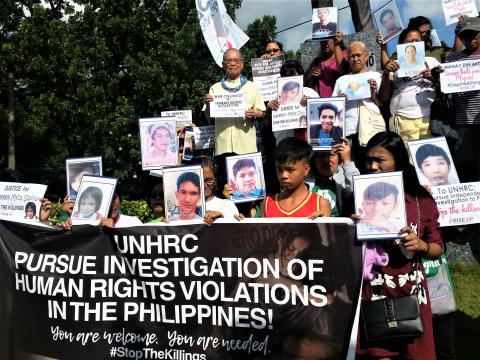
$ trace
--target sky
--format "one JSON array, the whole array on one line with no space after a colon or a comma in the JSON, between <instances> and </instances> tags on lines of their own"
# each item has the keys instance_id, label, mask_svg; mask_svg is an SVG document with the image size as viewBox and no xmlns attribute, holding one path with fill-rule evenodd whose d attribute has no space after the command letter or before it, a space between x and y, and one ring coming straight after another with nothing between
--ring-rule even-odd
<instances>
[{"instance_id":1,"label":"sky","mask_svg":"<svg viewBox=\"0 0 480 360\"><path fill-rule=\"evenodd\" d=\"M275 15L277 18L277 31L287 28L305 21L311 19L311 0L243 0L242 6L236 11L236 23L241 29L245 30L248 24L257 18L261 18L265 15ZM444 40L448 45L452 46L454 37L453 32L456 25L445 26L445 20L441 4L441 0L396 0L398 8L405 27L409 18L421 15L428 17L437 31L441 40ZM302 42L307 39L311 38L311 23L308 23L278 34L278 40L282 42L287 50L297 50ZM355 32L351 18L351 13L349 8L339 11L339 30L347 34ZM391 0L370 0L372 12L373 12ZM348 0L333 0L334 6L339 8L348 7ZM388 49L390 53L394 51L398 40L398 36L388 43ZM480 9L480 0L476 0L477 9Z\"/></svg>"}]
</instances>

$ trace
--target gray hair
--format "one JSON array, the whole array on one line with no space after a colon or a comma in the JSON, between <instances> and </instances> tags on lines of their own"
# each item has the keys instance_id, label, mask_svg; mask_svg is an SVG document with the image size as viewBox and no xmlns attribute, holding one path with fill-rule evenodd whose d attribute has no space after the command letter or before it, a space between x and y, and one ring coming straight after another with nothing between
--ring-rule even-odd
<instances>
[{"instance_id":1,"label":"gray hair","mask_svg":"<svg viewBox=\"0 0 480 360\"><path fill-rule=\"evenodd\" d=\"M351 42L350 42L347 49L348 49L348 53L350 53L352 47L356 46L360 46L364 51L366 53L368 53L368 49L364 42L356 40Z\"/></svg>"}]
</instances>

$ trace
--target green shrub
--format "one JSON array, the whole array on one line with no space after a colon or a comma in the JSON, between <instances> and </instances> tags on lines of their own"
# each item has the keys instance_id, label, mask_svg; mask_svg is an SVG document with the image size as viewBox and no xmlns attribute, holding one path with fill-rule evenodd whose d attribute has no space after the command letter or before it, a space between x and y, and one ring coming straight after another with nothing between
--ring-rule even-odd
<instances>
[{"instance_id":1,"label":"green shrub","mask_svg":"<svg viewBox=\"0 0 480 360\"><path fill-rule=\"evenodd\" d=\"M121 213L128 216L135 216L140 219L144 223L154 219L154 215L152 211L145 200L122 200L121 207Z\"/></svg>"}]
</instances>

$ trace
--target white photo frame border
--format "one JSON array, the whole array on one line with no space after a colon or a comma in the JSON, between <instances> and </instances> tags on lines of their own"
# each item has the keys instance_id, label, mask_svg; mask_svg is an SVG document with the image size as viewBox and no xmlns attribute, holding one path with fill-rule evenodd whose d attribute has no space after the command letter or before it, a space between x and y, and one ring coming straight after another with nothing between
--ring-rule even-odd
<instances>
[{"instance_id":1,"label":"white photo frame border","mask_svg":"<svg viewBox=\"0 0 480 360\"><path fill-rule=\"evenodd\" d=\"M109 177L89 175L82 175L82 181L79 188L77 199L79 199L87 187L94 186L96 184L100 184L103 186L96 186L102 190L102 202L99 208L96 212L100 214L104 218L108 217L108 214L110 210L114 195L118 179L113 177ZM72 224L75 225L89 224L92 225L98 225L101 221L93 220L82 219L75 215L79 211L80 201L75 201L74 207L72 211ZM108 197L105 196L105 190L108 191Z\"/></svg>"},{"instance_id":2,"label":"white photo frame border","mask_svg":"<svg viewBox=\"0 0 480 360\"><path fill-rule=\"evenodd\" d=\"M175 174L179 174L175 178L173 188L176 192L176 181L181 174L188 172L192 172L196 173L199 177L200 183L200 198L201 218L203 219L206 214L206 203L204 191L204 179L203 170L200 165L191 165L187 166L183 166L169 167L163 168L162 174L164 191L164 195L165 217L169 220L174 214L170 214L168 207L170 194L169 192L172 184L169 184L171 176ZM183 221L182 219L177 221ZM190 220L184 220L187 221L192 221ZM176 204L176 198L175 201Z\"/></svg>"},{"instance_id":3,"label":"white photo frame border","mask_svg":"<svg viewBox=\"0 0 480 360\"><path fill-rule=\"evenodd\" d=\"M339 9L336 7L331 6L333 7L325 6L327 7L313 8L312 9L311 34L311 39L315 41L321 41L330 39L334 38L336 34L339 30ZM314 36L313 28L315 23L316 24L320 22L321 21L313 21L317 19L318 19L318 10L321 9L328 9L329 13L329 22L334 22L336 25L335 30L332 34L324 36ZM332 16L332 12L333 10L334 14Z\"/></svg>"},{"instance_id":4,"label":"white photo frame border","mask_svg":"<svg viewBox=\"0 0 480 360\"><path fill-rule=\"evenodd\" d=\"M396 1L397 0L391 0L380 7L380 8L373 12L373 16L375 20L377 26L377 30L381 33L383 40L385 44L399 35L403 29L405 29ZM395 18L401 23L397 25L402 29L393 35L392 34L389 38L385 38L382 29L384 28L381 22L380 16L382 12L387 9L390 9L393 13Z\"/></svg>"},{"instance_id":5,"label":"white photo frame border","mask_svg":"<svg viewBox=\"0 0 480 360\"><path fill-rule=\"evenodd\" d=\"M139 118L138 124L139 128L139 138L140 142L141 156L142 170L154 170L161 169L168 166L178 166L178 150L179 148L178 137L176 134L176 121L175 117L171 116L172 117L163 117L143 118ZM155 124L160 124L165 123L173 128L174 134L174 140L172 141L170 146L174 143L176 158L176 164L150 165L146 165L145 157L148 151L148 148L146 148L146 140L144 136L143 128Z\"/></svg>"},{"instance_id":6,"label":"white photo frame border","mask_svg":"<svg viewBox=\"0 0 480 360\"><path fill-rule=\"evenodd\" d=\"M426 177L421 170L420 166L417 162L416 158L416 154L419 148L423 145L429 144L434 145L442 149L446 153L449 158L450 164L450 170L447 178L448 184L443 185L450 185L459 184L460 180L446 139L443 135L438 137L432 137L423 139L411 140L407 142L409 152L414 165L418 180L422 185L435 186L443 186L441 185L430 185L430 181Z\"/></svg>"},{"instance_id":7,"label":"white photo frame border","mask_svg":"<svg viewBox=\"0 0 480 360\"><path fill-rule=\"evenodd\" d=\"M316 105L327 103L332 103L336 106L337 101L342 104L342 108L339 108L339 121L341 116L342 139L343 137L344 139L346 130L345 127L345 122L346 102L345 97L341 96L336 97L322 98L311 98L307 99L306 113L307 121L307 141L312 147L313 151L329 151L332 149L333 145L328 146L314 145L311 144L311 128L310 130L311 122L311 108ZM339 126L334 123L333 127L334 126Z\"/></svg>"},{"instance_id":8,"label":"white photo frame border","mask_svg":"<svg viewBox=\"0 0 480 360\"><path fill-rule=\"evenodd\" d=\"M354 203L356 213L361 207L361 203L363 200L363 193L369 185L379 182L386 182L392 184L398 188L398 204L401 208L400 213L402 217L401 220L403 226L399 228L399 230L403 227L407 225L406 209L404 188L403 175L403 171L396 171L394 172L370 174L366 175L353 175L353 181ZM371 233L364 234L359 231L358 222L356 228L357 240L361 241L378 240L387 240L398 239L404 236L398 232L396 233L391 232ZM388 179L398 179L398 184Z\"/></svg>"},{"instance_id":9,"label":"white photo frame border","mask_svg":"<svg viewBox=\"0 0 480 360\"><path fill-rule=\"evenodd\" d=\"M261 152L252 153L239 155L230 156L225 158L225 165L227 174L227 184L230 184L231 181L234 181L233 170L233 166L238 160L245 159L252 159L255 164L257 172L257 183L260 183L262 191L262 195L256 196L251 196L243 198L234 199L233 197L229 198L235 203L240 203L259 200L265 199L266 195L266 191L264 171L262 157ZM261 169L261 172L258 170Z\"/></svg>"},{"instance_id":10,"label":"white photo frame border","mask_svg":"<svg viewBox=\"0 0 480 360\"><path fill-rule=\"evenodd\" d=\"M75 198L72 198L70 191L70 170L71 172L70 166L76 164L88 164L98 162L99 175L97 176L103 176L103 171L102 156L93 156L95 157L73 158L66 158L65 160L66 176L66 180L67 194L69 198L69 199L73 200L77 199L75 194Z\"/></svg>"},{"instance_id":11,"label":"white photo frame border","mask_svg":"<svg viewBox=\"0 0 480 360\"><path fill-rule=\"evenodd\" d=\"M299 92L296 98L298 98L298 102L296 102L289 104L284 104L284 106L293 105L300 105L301 100L303 95L303 77L301 74L300 76L296 76L280 77L277 78L277 99L280 103L281 97L282 87L286 84L290 82L298 83L299 87Z\"/></svg>"}]
</instances>

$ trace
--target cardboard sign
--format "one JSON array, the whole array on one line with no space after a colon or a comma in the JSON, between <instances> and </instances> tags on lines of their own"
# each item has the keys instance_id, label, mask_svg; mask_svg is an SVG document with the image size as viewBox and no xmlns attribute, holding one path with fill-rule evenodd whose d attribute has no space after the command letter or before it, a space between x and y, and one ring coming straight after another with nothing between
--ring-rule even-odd
<instances>
[{"instance_id":1,"label":"cardboard sign","mask_svg":"<svg viewBox=\"0 0 480 360\"><path fill-rule=\"evenodd\" d=\"M459 15L464 15L468 17L474 17L478 16L478 11L476 7L475 0L442 0L442 8L445 16L446 26L458 22Z\"/></svg>"},{"instance_id":2,"label":"cardboard sign","mask_svg":"<svg viewBox=\"0 0 480 360\"><path fill-rule=\"evenodd\" d=\"M239 117L243 118L246 110L248 109L247 94L245 93L233 93L231 94L215 94L214 99L210 104L210 116L217 118L227 118Z\"/></svg>"},{"instance_id":3,"label":"cardboard sign","mask_svg":"<svg viewBox=\"0 0 480 360\"><path fill-rule=\"evenodd\" d=\"M480 90L480 60L466 60L441 64L445 71L440 74L441 90L444 93L454 93L478 90Z\"/></svg>"},{"instance_id":4,"label":"cardboard sign","mask_svg":"<svg viewBox=\"0 0 480 360\"><path fill-rule=\"evenodd\" d=\"M279 57L274 57L267 59L256 58L251 60L251 65L253 78L253 82L256 84L260 91L264 101L269 101L275 99L277 95L277 80L280 76L280 69L283 63L283 57L281 56Z\"/></svg>"},{"instance_id":5,"label":"cardboard sign","mask_svg":"<svg viewBox=\"0 0 480 360\"><path fill-rule=\"evenodd\" d=\"M174 117L176 121L176 125L177 127L182 125L187 126L192 124L192 111L190 110L176 110L174 111L162 111L161 114L162 117Z\"/></svg>"},{"instance_id":6,"label":"cardboard sign","mask_svg":"<svg viewBox=\"0 0 480 360\"><path fill-rule=\"evenodd\" d=\"M465 183L432 187L432 195L436 202L439 213L439 222L441 227L480 223L480 182L472 182L468 183Z\"/></svg>"},{"instance_id":7,"label":"cardboard sign","mask_svg":"<svg viewBox=\"0 0 480 360\"><path fill-rule=\"evenodd\" d=\"M41 204L39 200L44 197L47 187L46 185L25 183L5 182L0 182L0 218L16 220L25 220L29 221L36 220L38 222Z\"/></svg>"}]
</instances>

